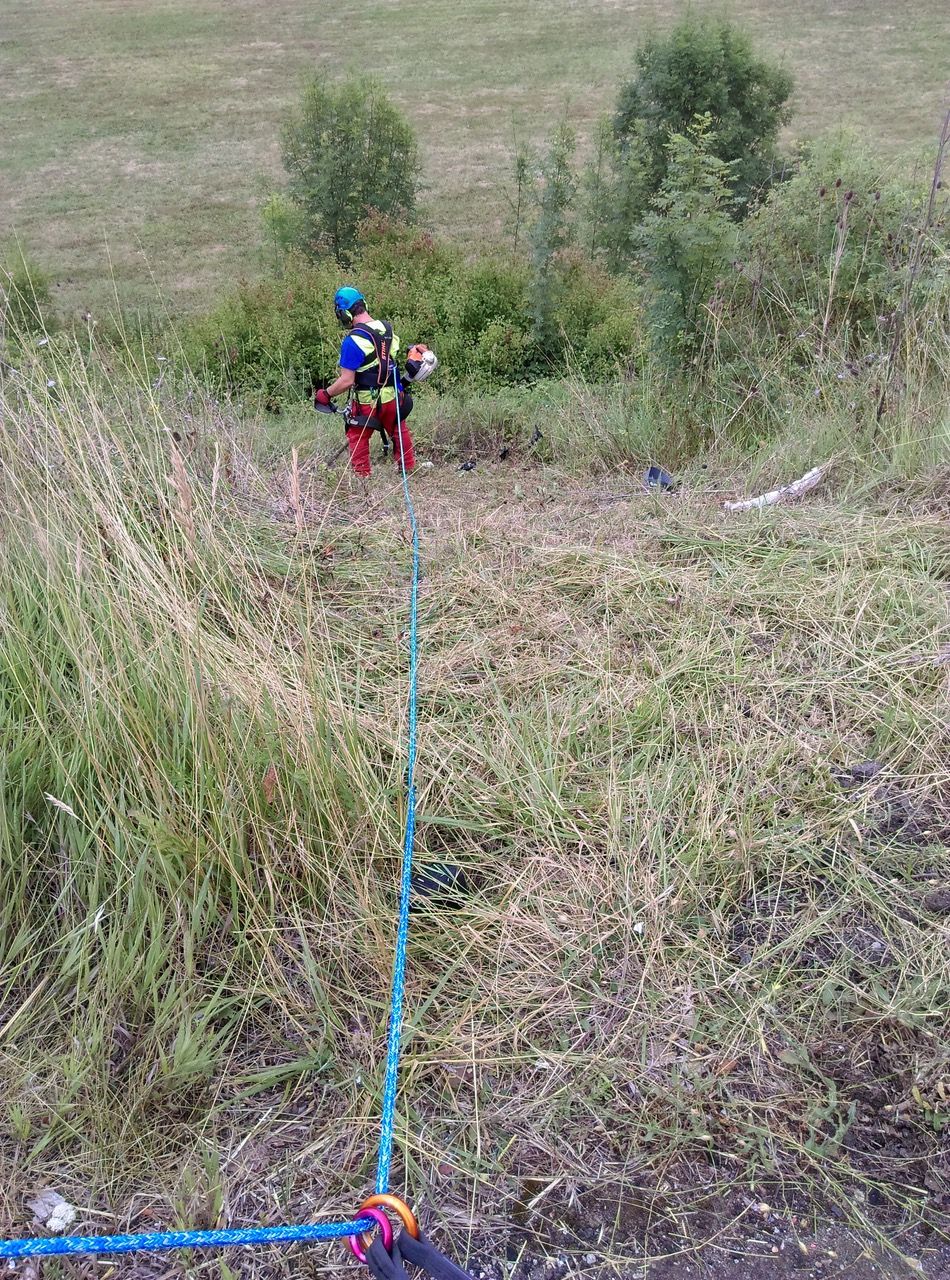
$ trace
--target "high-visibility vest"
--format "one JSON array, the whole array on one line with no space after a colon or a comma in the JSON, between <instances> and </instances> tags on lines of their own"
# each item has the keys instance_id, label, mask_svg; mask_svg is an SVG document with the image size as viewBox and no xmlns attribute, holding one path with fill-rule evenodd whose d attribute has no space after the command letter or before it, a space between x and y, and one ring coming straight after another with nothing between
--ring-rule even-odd
<instances>
[{"instance_id":1,"label":"high-visibility vest","mask_svg":"<svg viewBox=\"0 0 950 1280\"><path fill-rule=\"evenodd\" d=\"M367 358L355 372L353 399L360 405L370 407L391 402L395 397L396 392L393 383L393 360L399 348L399 340L388 323L373 320L373 323L356 323L348 334Z\"/></svg>"}]
</instances>

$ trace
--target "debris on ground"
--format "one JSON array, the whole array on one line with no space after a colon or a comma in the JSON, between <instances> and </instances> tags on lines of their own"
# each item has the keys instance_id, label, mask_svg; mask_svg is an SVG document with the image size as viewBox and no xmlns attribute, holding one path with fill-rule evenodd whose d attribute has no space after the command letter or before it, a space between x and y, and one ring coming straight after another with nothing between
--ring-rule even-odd
<instances>
[{"instance_id":1,"label":"debris on ground","mask_svg":"<svg viewBox=\"0 0 950 1280\"><path fill-rule=\"evenodd\" d=\"M880 774L883 767L880 762L873 760L866 760L849 767L834 772L835 779L843 789L851 789L872 780Z\"/></svg>"},{"instance_id":2,"label":"debris on ground","mask_svg":"<svg viewBox=\"0 0 950 1280\"><path fill-rule=\"evenodd\" d=\"M795 481L753 498L734 502L727 502L723 504L725 510L731 512L759 509L801 496L820 484L832 465L830 461L812 469Z\"/></svg>"},{"instance_id":3,"label":"debris on ground","mask_svg":"<svg viewBox=\"0 0 950 1280\"><path fill-rule=\"evenodd\" d=\"M468 881L463 869L457 865L444 863L434 863L413 871L411 878L412 909L417 910L427 906L455 907L461 905L461 901L468 891Z\"/></svg>"},{"instance_id":4,"label":"debris on ground","mask_svg":"<svg viewBox=\"0 0 950 1280\"><path fill-rule=\"evenodd\" d=\"M44 1227L53 1234L63 1234L78 1217L78 1210L53 1189L45 1189L26 1205L33 1214L38 1225Z\"/></svg>"},{"instance_id":5,"label":"debris on ground","mask_svg":"<svg viewBox=\"0 0 950 1280\"><path fill-rule=\"evenodd\" d=\"M657 488L663 490L672 490L674 486L674 481L672 476L660 466L655 465L651 465L644 475L644 483L647 488Z\"/></svg>"}]
</instances>

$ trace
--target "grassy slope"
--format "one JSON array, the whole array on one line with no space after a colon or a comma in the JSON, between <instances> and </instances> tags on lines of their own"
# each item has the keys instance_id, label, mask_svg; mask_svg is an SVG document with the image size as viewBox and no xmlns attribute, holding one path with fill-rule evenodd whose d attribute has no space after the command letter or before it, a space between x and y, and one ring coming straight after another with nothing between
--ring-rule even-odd
<instances>
[{"instance_id":1,"label":"grassy slope","mask_svg":"<svg viewBox=\"0 0 950 1280\"><path fill-rule=\"evenodd\" d=\"M110 261L124 301L155 298L148 274L178 303L197 305L235 274L253 267L259 236L257 209L262 183L273 181L279 169L275 138L279 119L305 74L367 68L382 77L418 127L425 152L432 219L456 235L499 235L505 208L501 190L514 137L538 138L564 108L583 130L607 107L645 25L669 21L681 8L669 0L627 0L621 3L557 0L514 5L498 0L407 0L346 6L322 0L161 0L41 0L29 5L0 0L0 242L13 230L62 283L61 298L70 308L101 308L107 300ZM798 0L782 5L736 0L729 6L771 54L787 59L798 80L794 132L804 136L837 123L851 124L895 153L928 144L935 132L950 40L950 17L943 0L921 0L905 10L880 0L847 3L830 10L824 0Z\"/></svg>"},{"instance_id":2,"label":"grassy slope","mask_svg":"<svg viewBox=\"0 0 950 1280\"><path fill-rule=\"evenodd\" d=\"M464 864L474 884L464 909L414 923L400 1165L415 1196L438 1203L460 1249L473 1211L483 1221L475 1241L501 1257L504 1237L594 1241L598 1258L685 1248L745 1209L728 1184L761 1188L808 1173L812 1191L860 1217L862 1196L880 1197L897 1223L940 1208L939 1136L946 1121L947 899L946 581L950 568L945 498L859 499L844 490L762 517L725 517L713 492L649 498L621 480L595 487L515 458L512 466L421 472L415 485L423 532L420 858ZM405 529L397 485L379 474L368 503L312 465L293 484L286 461L254 462L244 430L213 409L75 385L52 411L40 369L31 389L8 383L0 479L3 511L0 934L5 940L0 1081L7 1120L0 1134L6 1224L24 1229L19 1193L49 1182L84 1206L81 1225L240 1222L346 1209L367 1179L375 1128L399 834L404 700ZM884 767L869 783L847 769L870 758ZM168 458L166 428L180 431L184 456ZM285 1263L256 1255L252 1264L283 1276Z\"/></svg>"}]
</instances>

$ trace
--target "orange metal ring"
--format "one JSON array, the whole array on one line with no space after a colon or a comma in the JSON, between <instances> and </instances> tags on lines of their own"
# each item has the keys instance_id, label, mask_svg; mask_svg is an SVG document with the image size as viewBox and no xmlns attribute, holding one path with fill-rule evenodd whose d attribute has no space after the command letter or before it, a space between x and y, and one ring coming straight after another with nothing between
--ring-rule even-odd
<instances>
[{"instance_id":1,"label":"orange metal ring","mask_svg":"<svg viewBox=\"0 0 950 1280\"><path fill-rule=\"evenodd\" d=\"M398 1215L409 1234L416 1239L420 1239L420 1231L417 1220L413 1212L406 1203L394 1195L387 1193L378 1193L367 1198L360 1207L357 1217L365 1211L372 1208L387 1208Z\"/></svg>"}]
</instances>

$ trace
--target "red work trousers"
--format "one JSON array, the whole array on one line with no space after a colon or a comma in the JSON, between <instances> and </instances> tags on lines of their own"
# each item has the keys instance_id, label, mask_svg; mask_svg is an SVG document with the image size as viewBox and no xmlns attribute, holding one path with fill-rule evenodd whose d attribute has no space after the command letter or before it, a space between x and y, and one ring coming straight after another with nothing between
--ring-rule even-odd
<instances>
[{"instance_id":1,"label":"red work trousers","mask_svg":"<svg viewBox=\"0 0 950 1280\"><path fill-rule=\"evenodd\" d=\"M348 429L346 433L351 465L356 475L367 476L371 474L370 443L375 429L380 426L392 440L394 460L399 467L404 459L406 472L412 472L415 463L413 442L405 421L397 422L396 402L394 400L379 406L373 420L373 427L355 427Z\"/></svg>"}]
</instances>

